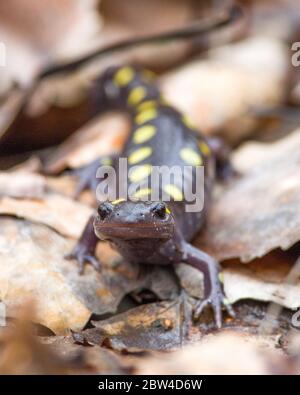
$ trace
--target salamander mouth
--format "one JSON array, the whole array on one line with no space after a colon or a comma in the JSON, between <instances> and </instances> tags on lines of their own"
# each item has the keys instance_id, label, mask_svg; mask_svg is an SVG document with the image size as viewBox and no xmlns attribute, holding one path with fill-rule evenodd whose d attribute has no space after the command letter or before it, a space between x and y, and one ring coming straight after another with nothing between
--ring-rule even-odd
<instances>
[{"instance_id":1,"label":"salamander mouth","mask_svg":"<svg viewBox=\"0 0 300 395\"><path fill-rule=\"evenodd\" d=\"M144 238L170 239L174 232L174 228L173 224L169 223L163 224L143 224L105 223L101 223L96 219L94 223L95 232L98 237L102 239L116 238L125 239L146 239Z\"/></svg>"}]
</instances>

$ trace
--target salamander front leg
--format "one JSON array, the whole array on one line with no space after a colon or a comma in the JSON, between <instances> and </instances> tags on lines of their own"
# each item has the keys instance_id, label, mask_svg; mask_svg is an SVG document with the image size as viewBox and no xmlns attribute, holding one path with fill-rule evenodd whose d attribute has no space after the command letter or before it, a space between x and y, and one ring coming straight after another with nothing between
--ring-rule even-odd
<instances>
[{"instance_id":1,"label":"salamander front leg","mask_svg":"<svg viewBox=\"0 0 300 395\"><path fill-rule=\"evenodd\" d=\"M77 199L82 191L89 189L95 192L98 185L101 179L96 177L98 168L101 166L114 166L115 161L117 157L114 155L106 157L102 157L97 159L85 166L79 168L74 171L74 173L78 178L78 182L74 196L75 199Z\"/></svg>"},{"instance_id":2,"label":"salamander front leg","mask_svg":"<svg viewBox=\"0 0 300 395\"><path fill-rule=\"evenodd\" d=\"M227 301L224 292L219 264L209 255L187 243L184 243L184 254L183 261L204 273L204 284L205 298L197 306L194 312L194 317L197 319L200 315L206 306L210 305L213 308L216 324L219 329L222 325L222 307L224 307L230 315L234 317L234 311L231 306Z\"/></svg>"},{"instance_id":3,"label":"salamander front leg","mask_svg":"<svg viewBox=\"0 0 300 395\"><path fill-rule=\"evenodd\" d=\"M79 267L79 273L83 275L84 267L85 263L90 263L96 270L100 271L101 265L97 258L95 256L95 251L97 243L99 240L96 236L94 230L93 224L94 220L94 215L89 220L80 238L71 252L71 253L64 257L67 259L74 259L78 261Z\"/></svg>"}]
</instances>

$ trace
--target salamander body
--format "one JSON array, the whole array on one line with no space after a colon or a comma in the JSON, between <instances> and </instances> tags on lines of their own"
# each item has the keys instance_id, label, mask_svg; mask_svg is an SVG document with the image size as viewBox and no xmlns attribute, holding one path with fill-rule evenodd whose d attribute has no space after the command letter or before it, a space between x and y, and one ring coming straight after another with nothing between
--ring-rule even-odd
<instances>
[{"instance_id":1,"label":"salamander body","mask_svg":"<svg viewBox=\"0 0 300 395\"><path fill-rule=\"evenodd\" d=\"M100 265L94 256L95 248L98 238L109 241L126 259L139 263L162 264L176 264L184 262L193 266L204 273L205 299L199 303L194 313L197 317L209 303L214 310L217 326L221 326L222 306L225 306L229 313L233 312L224 295L220 267L212 257L196 248L189 243L204 224L210 201L212 189L215 177L216 161L215 153L207 140L196 131L188 118L166 103L154 82L151 73L134 66L122 67L111 67L104 72L97 81L97 101L101 110L118 108L126 111L130 114L132 125L131 133L120 156L127 159L128 169L126 184L135 186L127 196L105 201L99 206L96 218L91 218L81 238L70 256L77 259L82 266L86 260L96 266ZM186 198L186 190L192 191L199 180L199 168L204 170L202 188L203 205L197 210L187 210L187 206L192 203ZM99 181L95 176L96 169L101 165L101 160L92 163L83 174L79 189L89 186L95 189ZM177 169L166 181L161 178L156 184L151 183L156 168ZM113 158L112 162L116 171L120 170L117 165L117 158ZM185 173L185 168L189 168L189 173Z\"/></svg>"}]
</instances>

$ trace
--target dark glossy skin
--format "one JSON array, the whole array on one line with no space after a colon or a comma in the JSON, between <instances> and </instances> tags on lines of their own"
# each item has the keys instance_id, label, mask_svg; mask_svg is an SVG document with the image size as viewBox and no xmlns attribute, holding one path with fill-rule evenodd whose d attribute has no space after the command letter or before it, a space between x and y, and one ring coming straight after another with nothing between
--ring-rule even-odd
<instances>
[{"instance_id":1,"label":"dark glossy skin","mask_svg":"<svg viewBox=\"0 0 300 395\"><path fill-rule=\"evenodd\" d=\"M184 196L178 193L177 181L173 180L168 189L160 184L150 187L167 190L171 201L140 201L141 197L147 199L150 191L142 185L140 193L134 199L100 203L97 217L90 220L81 238L69 257L78 259L83 271L83 264L87 261L99 268L99 263L94 256L95 249L98 238L109 241L121 254L124 258L138 263L159 264L176 264L184 262L202 271L204 275L205 299L196 307L195 316L199 316L205 306L211 305L214 311L217 326L221 327L223 305L231 315L233 312L224 295L219 265L212 257L189 244L204 223L209 204L215 173L216 158L213 149L204 138L194 131L189 122L182 114L165 103L148 73L135 67L110 67L99 79L97 85L97 101L103 109L120 108L129 112L132 119L132 132L120 157L129 158L129 168L138 165L145 169L154 166L169 166L204 165L205 173L204 196L204 209L198 212L186 212ZM99 181L95 177L96 170L99 166L99 161L96 161L82 171L78 192L87 187L95 189ZM219 155L222 173L228 168L222 147L218 146L216 151ZM196 173L193 171L192 177L185 182L194 182ZM141 178L146 182L149 175Z\"/></svg>"}]
</instances>

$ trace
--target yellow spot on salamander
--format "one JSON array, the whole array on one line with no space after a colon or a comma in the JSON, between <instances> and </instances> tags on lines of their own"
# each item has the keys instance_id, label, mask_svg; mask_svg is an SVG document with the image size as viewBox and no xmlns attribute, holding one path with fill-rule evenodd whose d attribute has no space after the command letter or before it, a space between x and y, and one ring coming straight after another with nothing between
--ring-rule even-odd
<instances>
[{"instance_id":1,"label":"yellow spot on salamander","mask_svg":"<svg viewBox=\"0 0 300 395\"><path fill-rule=\"evenodd\" d=\"M146 79L153 80L156 76L156 75L153 71L146 69L144 70L143 70L142 74Z\"/></svg>"},{"instance_id":2,"label":"yellow spot on salamander","mask_svg":"<svg viewBox=\"0 0 300 395\"><path fill-rule=\"evenodd\" d=\"M170 105L170 103L165 97L161 97L160 100L161 103L165 105Z\"/></svg>"},{"instance_id":3,"label":"yellow spot on salamander","mask_svg":"<svg viewBox=\"0 0 300 395\"><path fill-rule=\"evenodd\" d=\"M202 141L200 141L199 144L199 148L203 155L208 156L209 156L211 152L210 148L206 142Z\"/></svg>"},{"instance_id":4,"label":"yellow spot on salamander","mask_svg":"<svg viewBox=\"0 0 300 395\"><path fill-rule=\"evenodd\" d=\"M154 108L150 108L137 114L135 118L135 122L139 125L140 125L157 117L157 110Z\"/></svg>"},{"instance_id":5,"label":"yellow spot on salamander","mask_svg":"<svg viewBox=\"0 0 300 395\"><path fill-rule=\"evenodd\" d=\"M120 203L125 201L125 199L124 198L120 198L120 199L115 200L111 202L111 204L116 205Z\"/></svg>"},{"instance_id":6,"label":"yellow spot on salamander","mask_svg":"<svg viewBox=\"0 0 300 395\"><path fill-rule=\"evenodd\" d=\"M148 164L144 164L146 165L138 166L137 166L130 171L130 173L129 178L131 182L138 182L147 177L151 174L152 169L152 165Z\"/></svg>"},{"instance_id":7,"label":"yellow spot on salamander","mask_svg":"<svg viewBox=\"0 0 300 395\"><path fill-rule=\"evenodd\" d=\"M110 166L112 163L112 159L108 157L103 157L105 158L101 158L100 163L102 165L106 166Z\"/></svg>"},{"instance_id":8,"label":"yellow spot on salamander","mask_svg":"<svg viewBox=\"0 0 300 395\"><path fill-rule=\"evenodd\" d=\"M152 138L155 135L156 131L156 127L152 125L146 125L137 129L134 133L132 138L134 143L136 144L140 144L145 142Z\"/></svg>"},{"instance_id":9,"label":"yellow spot on salamander","mask_svg":"<svg viewBox=\"0 0 300 395\"><path fill-rule=\"evenodd\" d=\"M166 212L168 215L172 213L171 212L169 208L167 206L166 208Z\"/></svg>"},{"instance_id":10,"label":"yellow spot on salamander","mask_svg":"<svg viewBox=\"0 0 300 395\"><path fill-rule=\"evenodd\" d=\"M137 86L130 91L127 101L129 105L134 106L138 104L147 94L147 93L146 89L142 86Z\"/></svg>"},{"instance_id":11,"label":"yellow spot on salamander","mask_svg":"<svg viewBox=\"0 0 300 395\"><path fill-rule=\"evenodd\" d=\"M132 197L137 198L139 198L147 196L151 194L151 189L149 188L143 188L135 192L132 196Z\"/></svg>"},{"instance_id":12,"label":"yellow spot on salamander","mask_svg":"<svg viewBox=\"0 0 300 395\"><path fill-rule=\"evenodd\" d=\"M220 282L223 283L224 283L224 276L223 272L220 272L218 276Z\"/></svg>"},{"instance_id":13,"label":"yellow spot on salamander","mask_svg":"<svg viewBox=\"0 0 300 395\"><path fill-rule=\"evenodd\" d=\"M195 125L194 124L191 120L187 115L183 115L182 117L182 121L187 127L191 129L195 129Z\"/></svg>"},{"instance_id":14,"label":"yellow spot on salamander","mask_svg":"<svg viewBox=\"0 0 300 395\"><path fill-rule=\"evenodd\" d=\"M136 150L131 153L128 158L128 163L131 165L137 164L138 163L149 157L152 153L152 148L150 147L143 147L141 148Z\"/></svg>"},{"instance_id":15,"label":"yellow spot on salamander","mask_svg":"<svg viewBox=\"0 0 300 395\"><path fill-rule=\"evenodd\" d=\"M134 77L134 70L130 67L126 66L128 67L124 67L118 70L114 76L114 79L113 79L116 85L120 86L124 86L131 82Z\"/></svg>"},{"instance_id":16,"label":"yellow spot on salamander","mask_svg":"<svg viewBox=\"0 0 300 395\"><path fill-rule=\"evenodd\" d=\"M137 108L138 112L140 112L156 107L158 103L157 102L156 100L147 100L140 104Z\"/></svg>"},{"instance_id":17,"label":"yellow spot on salamander","mask_svg":"<svg viewBox=\"0 0 300 395\"><path fill-rule=\"evenodd\" d=\"M190 165L195 166L199 166L202 164L202 160L200 155L197 152L190 148L187 147L180 150L180 156L183 161Z\"/></svg>"},{"instance_id":18,"label":"yellow spot on salamander","mask_svg":"<svg viewBox=\"0 0 300 395\"><path fill-rule=\"evenodd\" d=\"M182 201L183 199L183 195L180 189L176 186L172 184L166 184L164 187L164 191L171 197L176 201Z\"/></svg>"}]
</instances>

